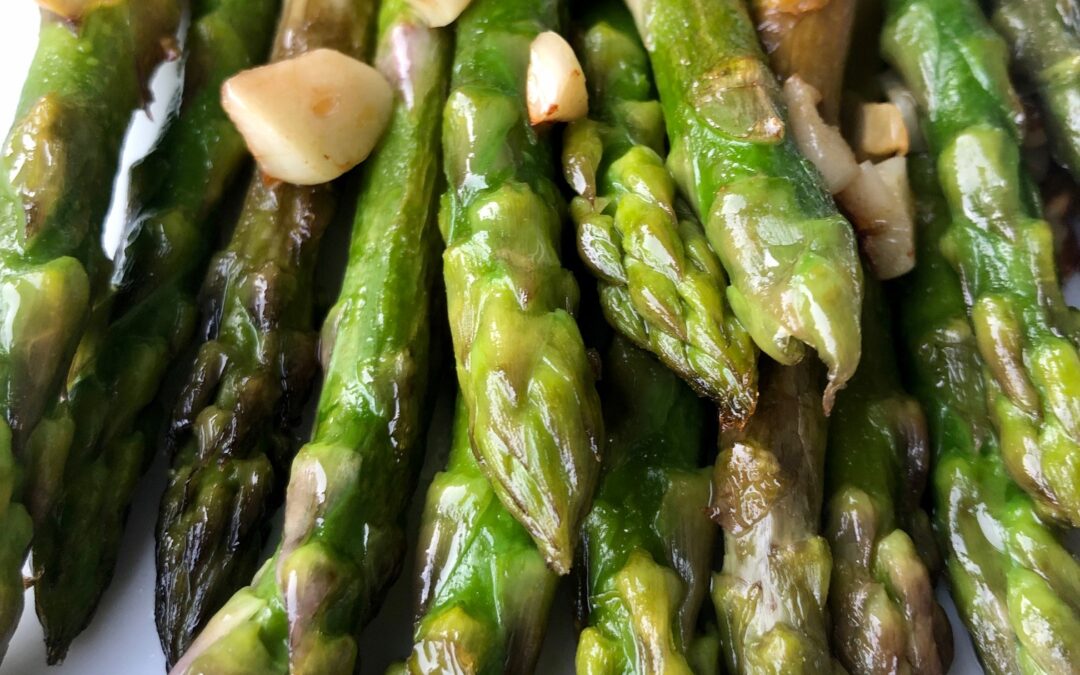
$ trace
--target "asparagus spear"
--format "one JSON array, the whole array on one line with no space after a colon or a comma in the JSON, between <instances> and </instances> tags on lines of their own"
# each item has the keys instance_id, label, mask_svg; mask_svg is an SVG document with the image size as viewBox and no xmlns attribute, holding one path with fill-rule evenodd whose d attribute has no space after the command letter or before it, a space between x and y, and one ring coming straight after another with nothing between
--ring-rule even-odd
<instances>
[{"instance_id":1,"label":"asparagus spear","mask_svg":"<svg viewBox=\"0 0 1080 675\"><path fill-rule=\"evenodd\" d=\"M767 68L752 23L739 0L641 0L632 4L640 31L649 50L672 145L667 165L701 217L709 240L733 280L727 293L734 312L763 352L787 366L802 360L807 345L815 350L830 370L824 398L826 411L858 364L860 345L858 316L861 299L861 272L852 228L837 212L816 170L799 154L786 132L776 81Z\"/></svg>"},{"instance_id":2,"label":"asparagus spear","mask_svg":"<svg viewBox=\"0 0 1080 675\"><path fill-rule=\"evenodd\" d=\"M962 283L944 253L944 239L954 224L952 212L941 193L932 159L916 156L908 159L911 182L919 201L918 265L899 293L902 331L916 393L928 415L934 469L931 480L935 523L945 557L949 582L957 608L972 636L982 664L989 673L1072 673L1080 660L1080 566L1058 540L1054 528L1042 519L1033 501L1008 477L992 425L977 337L968 320Z\"/></svg>"},{"instance_id":3,"label":"asparagus spear","mask_svg":"<svg viewBox=\"0 0 1080 675\"><path fill-rule=\"evenodd\" d=\"M446 243L444 272L461 395L468 410L473 449L496 494L534 538L551 567L560 574L569 571L579 524L585 514L598 472L602 421L593 376L573 313L579 295L576 281L558 262L562 203L552 177L554 169L544 133L529 126L524 89L530 42L538 33L557 27L559 0L475 0L458 20L456 53L451 93L444 114L445 167L449 188L442 205L440 223Z\"/></svg>"},{"instance_id":4,"label":"asparagus spear","mask_svg":"<svg viewBox=\"0 0 1080 675\"><path fill-rule=\"evenodd\" d=\"M259 574L253 587L238 592L206 629L175 672L213 672L292 673L351 672L356 658L355 636L377 608L383 592L398 574L406 546L402 520L422 455L430 328L429 300L437 269L438 234L434 219L438 129L449 72L449 35L418 24L402 0L386 0L381 10L377 63L399 92L396 110L382 145L366 163L343 289L322 331L327 368L312 439L295 458L287 496L283 542L276 556ZM251 649L251 664L243 663Z\"/></svg>"},{"instance_id":5,"label":"asparagus spear","mask_svg":"<svg viewBox=\"0 0 1080 675\"><path fill-rule=\"evenodd\" d=\"M126 511L136 481L147 459L146 442L138 428L138 418L154 399L166 369L187 342L194 327L194 296L218 225L211 213L247 156L242 142L220 108L218 90L223 79L258 60L265 52L278 6L277 1L201 0L193 4L183 100L154 151L133 170L131 211L125 245L116 262L111 285L95 312L107 318L100 335L84 341L67 396L50 413L31 438L44 470L34 488L39 495L62 494L53 511L46 515L34 548L35 569L40 573L36 596L51 661L62 659L69 643L87 624L112 571ZM63 457L69 457L63 492L58 479Z\"/></svg>"},{"instance_id":6,"label":"asparagus spear","mask_svg":"<svg viewBox=\"0 0 1080 675\"><path fill-rule=\"evenodd\" d=\"M577 192L570 209L577 226L578 247L587 265L600 280L602 309L609 322L641 348L651 350L698 391L714 400L727 423L740 424L752 413L756 400L756 351L748 335L734 317L724 295L727 280L697 221L676 214L673 180L663 165L664 140L663 117L654 93L646 53L635 33L630 15L612 0L587 13L579 45L590 93L592 118L573 123L564 134L563 157L564 175Z\"/></svg>"},{"instance_id":7,"label":"asparagus spear","mask_svg":"<svg viewBox=\"0 0 1080 675\"><path fill-rule=\"evenodd\" d=\"M413 675L455 672L479 675L532 672L542 639L557 579L530 535L501 502L477 462L470 441L467 410L462 396L458 400L449 462L445 471L437 475L428 491L421 527L418 567L418 618L414 634L414 647L402 670Z\"/></svg>"},{"instance_id":8,"label":"asparagus spear","mask_svg":"<svg viewBox=\"0 0 1080 675\"><path fill-rule=\"evenodd\" d=\"M1047 127L1052 137L1051 149L1059 162L1069 169L1075 179L1080 180L1080 35L1077 23L1080 13L1075 4L1058 0L994 0L993 24L1006 39L1020 69L1035 85L1046 111Z\"/></svg>"},{"instance_id":9,"label":"asparagus spear","mask_svg":"<svg viewBox=\"0 0 1080 675\"><path fill-rule=\"evenodd\" d=\"M750 4L758 30L774 70L783 78L796 73L820 93L824 120L834 124L838 121L845 63L851 41L858 0L822 0L806 3L783 0L752 0Z\"/></svg>"},{"instance_id":10,"label":"asparagus spear","mask_svg":"<svg viewBox=\"0 0 1080 675\"><path fill-rule=\"evenodd\" d=\"M715 533L705 511L711 494L708 472L698 469L704 431L702 406L689 389L650 356L619 339L611 347L605 363L604 406L610 429L604 460L604 474L591 511L583 526L584 555L588 566L587 595L588 626L580 636L576 660L578 673L692 673L688 655L698 637L695 633L698 612L705 595Z\"/></svg>"},{"instance_id":11,"label":"asparagus spear","mask_svg":"<svg viewBox=\"0 0 1080 675\"><path fill-rule=\"evenodd\" d=\"M944 612L934 599L934 575L939 559L927 516L920 506L929 468L926 420L918 403L903 391L895 361L890 322L881 287L873 280L866 281L863 315L863 359L848 387L839 396L830 420L826 470L827 484L826 533L834 558L829 599L837 656L850 673L904 672L942 674L948 671L952 653L951 631Z\"/></svg>"},{"instance_id":12,"label":"asparagus spear","mask_svg":"<svg viewBox=\"0 0 1080 675\"><path fill-rule=\"evenodd\" d=\"M988 373L987 390L1006 468L1046 514L1065 522L1080 526L1080 361L1075 342L1080 339L1080 327L1063 299L1055 270L1051 228L1043 219L1033 183L1021 165L1018 146L1021 112L1007 76L1007 50L972 0L891 0L881 49L905 79L923 110L927 137L953 221L942 243L946 257L960 276L979 351Z\"/></svg>"},{"instance_id":13,"label":"asparagus spear","mask_svg":"<svg viewBox=\"0 0 1080 675\"><path fill-rule=\"evenodd\" d=\"M60 387L88 317L91 278L100 272L99 236L109 201L123 137L133 111L144 103L149 78L160 61L171 54L180 11L175 0L120 1L88 7L81 14L63 17L43 10L38 47L16 111L15 122L0 155L0 318L6 327L0 346L0 563L0 661L23 608L22 564L33 533L29 509L36 516L47 507L48 493L36 493L37 484L53 485L62 469L64 457L38 458L28 439L45 408Z\"/></svg>"},{"instance_id":14,"label":"asparagus spear","mask_svg":"<svg viewBox=\"0 0 1080 675\"><path fill-rule=\"evenodd\" d=\"M723 433L721 453L716 462L713 486L713 517L724 529L725 556L722 571L713 577L712 595L719 619L726 661L731 672L824 673L833 669L829 649L830 626L826 606L831 566L830 550L824 538L818 535L827 427L820 400L820 367L812 357L792 368L771 363L762 371L762 396L756 413L744 429Z\"/></svg>"}]
</instances>

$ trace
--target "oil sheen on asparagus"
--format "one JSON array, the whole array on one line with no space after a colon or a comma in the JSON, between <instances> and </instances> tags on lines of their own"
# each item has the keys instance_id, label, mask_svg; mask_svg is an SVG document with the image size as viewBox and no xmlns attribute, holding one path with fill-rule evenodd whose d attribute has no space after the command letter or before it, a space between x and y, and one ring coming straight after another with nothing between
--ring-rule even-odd
<instances>
[{"instance_id":1,"label":"oil sheen on asparagus","mask_svg":"<svg viewBox=\"0 0 1080 675\"><path fill-rule=\"evenodd\" d=\"M419 24L402 0L384 0L380 14L377 65L396 89L396 106L390 125L378 149L365 163L344 286L323 330L325 373L312 439L296 456L287 493L283 539L277 554L261 569L252 585L236 593L206 627L173 673L351 673L358 658L356 636L378 607L382 594L399 573L405 549L404 515L424 446L431 316L429 299L436 276L439 236L435 222L439 123L449 74L450 36Z\"/></svg>"},{"instance_id":2,"label":"oil sheen on asparagus","mask_svg":"<svg viewBox=\"0 0 1080 675\"><path fill-rule=\"evenodd\" d=\"M572 123L563 136L563 168L566 179L577 193L570 210L577 227L578 250L600 283L601 306L609 323L641 348L650 350L697 390L715 401L726 424L742 424L753 411L756 400L756 348L732 312L725 295L726 277L695 218L676 211L674 182L664 165L665 137L662 112L654 90L646 53L637 36L629 12L616 0L609 0L593 7L579 19L581 32L576 39L590 94L590 118Z\"/></svg>"},{"instance_id":3,"label":"oil sheen on asparagus","mask_svg":"<svg viewBox=\"0 0 1080 675\"><path fill-rule=\"evenodd\" d=\"M955 225L950 208L942 194L931 158L913 157L909 159L911 182L918 199L919 243L916 269L900 290L901 326L916 393L928 417L934 469L931 478L935 523L945 560L951 595L971 635L983 667L990 673L1074 673L1080 658L1080 566L1057 538L1057 529L1044 520L1032 499L1009 478L987 404L987 385L977 336L969 321L961 282L952 264L943 253L943 240Z\"/></svg>"},{"instance_id":4,"label":"oil sheen on asparagus","mask_svg":"<svg viewBox=\"0 0 1080 675\"><path fill-rule=\"evenodd\" d=\"M444 256L444 276L461 393L468 410L473 449L496 494L535 539L549 564L560 574L569 571L581 519L587 511L599 469L602 420L592 372L574 315L579 294L575 279L559 262L563 203L553 180L556 171L546 131L530 127L526 110L525 83L531 41L542 31L558 29L559 0L475 0L457 21L457 43L451 90L445 111L443 137L448 191L443 200L439 223L447 246Z\"/></svg>"},{"instance_id":5,"label":"oil sheen on asparagus","mask_svg":"<svg viewBox=\"0 0 1080 675\"><path fill-rule=\"evenodd\" d=\"M829 381L824 398L827 411L836 393L856 370L860 352L861 273L853 229L838 212L816 169L800 155L786 129L776 79L768 68L746 9L739 0L642 0L630 3L651 58L671 142L668 167L702 219L708 239L732 279L727 292L733 310L763 352L787 366L800 361L809 346L829 368Z\"/></svg>"},{"instance_id":6,"label":"oil sheen on asparagus","mask_svg":"<svg viewBox=\"0 0 1080 675\"><path fill-rule=\"evenodd\" d=\"M941 240L942 251L961 279L979 354L987 372L986 387L1005 465L1019 485L1029 492L1044 513L1073 526L1080 525L1080 357L1077 352L1080 328L1074 313L1065 303L1056 273L1051 228L1043 218L1035 186L1022 165L1019 147L1021 111L1008 78L1008 54L1004 42L991 28L974 0L890 0L881 49L901 74L923 109L924 129L953 222Z\"/></svg>"},{"instance_id":7,"label":"oil sheen on asparagus","mask_svg":"<svg viewBox=\"0 0 1080 675\"><path fill-rule=\"evenodd\" d=\"M43 9L38 44L15 114L15 121L0 154L0 320L5 327L0 341L0 635L1 660L23 606L22 566L32 535L31 517L40 523L62 478L65 456L28 443L29 436L61 387L90 312L91 280L105 273L99 242L124 135L133 111L145 104L149 79L162 59L171 54L181 9L177 0L122 0L87 6L81 14L62 17ZM70 424L51 430L61 444L72 432Z\"/></svg>"},{"instance_id":8,"label":"oil sheen on asparagus","mask_svg":"<svg viewBox=\"0 0 1080 675\"><path fill-rule=\"evenodd\" d=\"M588 567L584 602L588 625L579 637L576 660L577 672L589 675L616 673L714 674L719 667L719 651L716 636L698 632L698 615L707 590L716 529L705 512L711 496L709 471L698 467L705 441L704 407L689 388L651 356L622 339L615 340L605 360L603 397L609 437L604 456L604 477L583 528L584 559Z\"/></svg>"},{"instance_id":9,"label":"oil sheen on asparagus","mask_svg":"<svg viewBox=\"0 0 1080 675\"><path fill-rule=\"evenodd\" d=\"M332 183L304 188L253 176L240 218L227 247L215 254L202 289L204 338L177 404L169 431L173 459L158 521L156 618L172 664L211 615L254 574L269 528L269 518L282 499L294 448L286 430L298 417L317 369L317 334L313 314L315 269L320 241L337 205L337 189ZM319 48L332 48L358 59L367 59L375 11L375 0L286 0L271 59L280 60Z\"/></svg>"}]
</instances>

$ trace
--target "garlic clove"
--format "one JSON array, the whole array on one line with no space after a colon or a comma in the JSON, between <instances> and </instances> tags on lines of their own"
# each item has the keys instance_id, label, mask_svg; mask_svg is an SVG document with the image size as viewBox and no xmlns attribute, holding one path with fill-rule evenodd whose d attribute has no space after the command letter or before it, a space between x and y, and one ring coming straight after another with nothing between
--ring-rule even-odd
<instances>
[{"instance_id":1,"label":"garlic clove","mask_svg":"<svg viewBox=\"0 0 1080 675\"><path fill-rule=\"evenodd\" d=\"M454 22L468 6L471 0L406 0L421 20L431 27L444 27Z\"/></svg>"},{"instance_id":2,"label":"garlic clove","mask_svg":"<svg viewBox=\"0 0 1080 675\"><path fill-rule=\"evenodd\" d=\"M527 74L527 89L526 94L530 123L534 125L546 122L568 122L585 117L588 112L588 98L583 70L573 50L563 37L552 31L540 33L533 41L530 48L530 57Z\"/></svg>"},{"instance_id":3,"label":"garlic clove","mask_svg":"<svg viewBox=\"0 0 1080 675\"><path fill-rule=\"evenodd\" d=\"M241 72L225 82L222 88L222 105L242 135L262 171L271 178L299 185L314 185L334 180L364 160L380 139L392 112L393 92L383 75L370 66L334 50L319 49L289 59Z\"/></svg>"}]
</instances>

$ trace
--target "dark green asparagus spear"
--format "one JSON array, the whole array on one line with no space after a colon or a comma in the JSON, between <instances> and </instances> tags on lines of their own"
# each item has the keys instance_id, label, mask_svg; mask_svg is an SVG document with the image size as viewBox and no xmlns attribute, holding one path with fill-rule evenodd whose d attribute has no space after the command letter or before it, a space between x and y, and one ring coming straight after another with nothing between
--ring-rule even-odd
<instances>
[{"instance_id":1,"label":"dark green asparagus spear","mask_svg":"<svg viewBox=\"0 0 1080 675\"><path fill-rule=\"evenodd\" d=\"M942 195L931 159L915 156L908 160L911 182L918 199L919 241L916 269L900 290L901 323L914 389L927 414L934 467L931 481L935 523L945 557L948 578L957 608L972 636L982 664L989 673L1074 673L1080 660L1080 566L1059 541L1053 528L1042 520L1034 503L1007 475L987 404L986 379L976 336L969 323L960 279L943 253L945 237L955 225L949 208Z\"/></svg>"},{"instance_id":2,"label":"dark green asparagus spear","mask_svg":"<svg viewBox=\"0 0 1080 675\"><path fill-rule=\"evenodd\" d=\"M1021 70L1035 85L1046 112L1046 124L1051 136L1051 150L1057 159L1070 170L1074 178L1080 181L1080 41L1079 26L1075 23L1080 16L1076 3L1069 0L994 0L993 24L1006 39Z\"/></svg>"},{"instance_id":3,"label":"dark green asparagus spear","mask_svg":"<svg viewBox=\"0 0 1080 675\"><path fill-rule=\"evenodd\" d=\"M562 574L570 569L579 524L587 511L598 472L602 420L592 372L574 316L579 292L575 280L559 261L562 202L552 178L555 170L544 131L530 126L526 110L525 83L531 41L542 31L558 28L559 0L475 0L458 20L454 75L444 118L445 168L449 186L439 219L445 241L444 271L461 394L468 410L473 448L497 495L534 538L552 568Z\"/></svg>"},{"instance_id":4,"label":"dark green asparagus spear","mask_svg":"<svg viewBox=\"0 0 1080 675\"><path fill-rule=\"evenodd\" d=\"M953 221L942 242L943 253L959 274L981 358L988 371L987 393L1006 468L1047 515L1080 526L1080 356L1075 343L1080 339L1080 326L1063 299L1055 270L1051 227L1042 218L1037 192L1021 164L1019 145L1021 112L1007 75L1007 50L1001 38L993 32L974 0L890 0L881 49L910 86L925 115L924 129Z\"/></svg>"},{"instance_id":5,"label":"dark green asparagus spear","mask_svg":"<svg viewBox=\"0 0 1080 675\"><path fill-rule=\"evenodd\" d=\"M724 529L725 555L722 572L713 577L712 593L720 623L725 659L732 673L828 673L832 667L829 645L830 625L826 609L832 557L826 540L818 535L822 496L826 435L826 423L819 394L823 384L818 362L811 357L793 368L769 362L762 370L762 393L757 412L744 429L724 433L714 475L713 517Z\"/></svg>"},{"instance_id":6,"label":"dark green asparagus spear","mask_svg":"<svg viewBox=\"0 0 1080 675\"><path fill-rule=\"evenodd\" d=\"M761 349L776 360L789 365L800 361L809 345L829 368L829 383L824 396L826 410L858 365L860 345L861 270L852 227L837 211L817 171L798 152L787 132L776 80L766 65L752 22L740 0L638 0L630 3L651 58L672 146L667 165L701 216L709 240L732 279L727 293L734 312Z\"/></svg>"},{"instance_id":7,"label":"dark green asparagus spear","mask_svg":"<svg viewBox=\"0 0 1080 675\"><path fill-rule=\"evenodd\" d=\"M697 221L676 213L674 182L663 163L664 141L663 115L652 84L647 55L636 34L629 13L614 0L592 8L584 18L578 45L590 94L590 119L574 122L565 132L563 144L564 175L577 193L570 211L577 225L578 248L588 266L599 279L601 304L609 323L643 349L649 349L701 393L715 400L726 423L741 424L752 413L756 400L756 348L733 314L725 296L726 278Z\"/></svg>"},{"instance_id":8,"label":"dark green asparagus spear","mask_svg":"<svg viewBox=\"0 0 1080 675\"><path fill-rule=\"evenodd\" d=\"M41 458L28 439L46 407L60 389L88 317L91 283L104 269L99 242L124 135L133 111L145 103L149 79L160 61L174 52L174 35L181 13L176 0L120 0L88 5L80 15L63 17L43 10L38 47L16 111L15 122L0 155L0 320L5 327L0 343L0 611L0 661L23 607L22 565L33 532L29 512L37 518L47 508L66 458L56 453ZM59 436L70 435L70 425L53 430Z\"/></svg>"},{"instance_id":9,"label":"dark green asparagus spear","mask_svg":"<svg viewBox=\"0 0 1080 675\"><path fill-rule=\"evenodd\" d=\"M651 357L622 340L615 341L605 361L603 398L610 436L604 455L604 475L591 511L583 526L583 546L587 567L587 599L588 626L582 633L577 647L577 672L592 675L611 673L693 673L689 656L696 640L709 639L696 635L698 613L706 593L716 529L705 513L710 499L710 472L698 468L704 441L703 408L690 389Z\"/></svg>"},{"instance_id":10,"label":"dark green asparagus spear","mask_svg":"<svg viewBox=\"0 0 1080 675\"><path fill-rule=\"evenodd\" d=\"M413 649L403 669L411 675L462 673L470 675L531 674L542 640L557 579L529 534L503 505L477 463L469 440L467 410L459 396L449 463L445 471L436 476L428 492L418 547L418 614Z\"/></svg>"},{"instance_id":11,"label":"dark green asparagus spear","mask_svg":"<svg viewBox=\"0 0 1080 675\"><path fill-rule=\"evenodd\" d=\"M397 576L405 551L404 515L423 450L431 314L429 300L436 275L439 237L435 224L438 132L449 71L450 35L419 25L402 0L383 0L377 64L398 91L396 110L381 145L365 166L346 275L341 294L322 330L326 372L312 439L296 456L287 494L283 540L280 550L250 587L236 594L205 630L175 672L351 673L357 657L356 635L378 607L383 592Z\"/></svg>"},{"instance_id":12,"label":"dark green asparagus spear","mask_svg":"<svg viewBox=\"0 0 1080 675\"><path fill-rule=\"evenodd\" d=\"M940 561L927 516L921 506L929 465L926 420L918 403L903 391L897 369L888 312L879 283L869 278L865 285L862 360L847 388L839 396L830 420L826 472L828 493L825 531L834 557L829 602L832 613L834 646L839 659L852 675L892 672L941 675L948 671L952 654L952 634L946 616L934 598L934 573Z\"/></svg>"}]
</instances>

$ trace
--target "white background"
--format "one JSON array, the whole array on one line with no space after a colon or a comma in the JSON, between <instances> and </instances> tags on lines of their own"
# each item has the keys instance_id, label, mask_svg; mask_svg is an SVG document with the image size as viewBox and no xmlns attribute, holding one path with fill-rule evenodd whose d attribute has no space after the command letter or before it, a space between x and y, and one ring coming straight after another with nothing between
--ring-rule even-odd
<instances>
[{"instance_id":1,"label":"white background","mask_svg":"<svg viewBox=\"0 0 1080 675\"><path fill-rule=\"evenodd\" d=\"M4 663L0 667L0 675L142 675L165 672L154 624L153 607L154 582L153 529L166 468L159 457L138 491L125 536L115 576L90 627L76 639L63 665L46 668L41 630L34 613L32 591L27 594L27 606ZM30 0L7 0L0 4L0 58L4 74L0 76L0 130L6 135L37 38L37 6ZM384 610L367 630L361 647L363 673L382 673L388 663L405 655L410 647L411 558L400 581L392 590ZM166 65L154 82L155 102L150 111L152 118L138 113L124 151L124 171L120 172L105 239L107 250L113 251L120 236L122 209L115 206L126 204L126 168L149 150L177 82L178 64ZM568 580L557 597L538 673L571 673L575 645L570 607L571 588ZM954 624L958 654L952 672L967 674L980 672L966 634L955 630L958 625L951 603L942 593ZM420 490L440 463L441 448L434 447ZM416 516L414 512L412 533L414 540ZM445 418L437 427L448 428Z\"/></svg>"}]
</instances>

